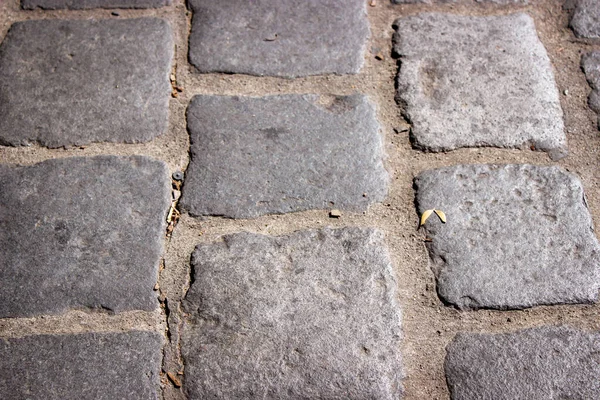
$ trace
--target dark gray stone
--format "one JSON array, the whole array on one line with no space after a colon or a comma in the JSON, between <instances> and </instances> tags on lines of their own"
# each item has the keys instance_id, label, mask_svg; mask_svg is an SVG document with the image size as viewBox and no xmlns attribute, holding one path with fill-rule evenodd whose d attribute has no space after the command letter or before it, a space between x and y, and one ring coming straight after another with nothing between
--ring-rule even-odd
<instances>
[{"instance_id":1,"label":"dark gray stone","mask_svg":"<svg viewBox=\"0 0 600 400\"><path fill-rule=\"evenodd\" d=\"M50 335L32 336L15 339L0 339L0 398L7 400L38 399L42 400L121 399L158 399L159 379L162 339L158 333L136 331L124 333L95 333L71 335Z\"/></svg>"},{"instance_id":2,"label":"dark gray stone","mask_svg":"<svg viewBox=\"0 0 600 400\"><path fill-rule=\"evenodd\" d=\"M600 334L584 332L565 327L542 327L508 334L492 334L461 333L448 345L445 366L446 376L452 399L471 400L487 399L504 400L524 399L531 400L566 399L600 399Z\"/></svg>"},{"instance_id":3,"label":"dark gray stone","mask_svg":"<svg viewBox=\"0 0 600 400\"><path fill-rule=\"evenodd\" d=\"M0 48L0 144L18 146L36 142L49 147L57 147L107 141L133 143L149 141L166 131L168 120L168 104L170 89L169 77L173 48L171 29L166 21L154 17L128 20L43 20L19 22L12 25Z\"/></svg>"},{"instance_id":4,"label":"dark gray stone","mask_svg":"<svg viewBox=\"0 0 600 400\"><path fill-rule=\"evenodd\" d=\"M400 58L397 98L407 119L412 123L412 139L417 148L438 152L464 147L497 147L529 149L532 144L536 149L550 152L550 156L556 159L566 155L566 140L558 92L549 58L537 36L533 20L526 14L484 17L426 13L395 20L394 50Z\"/></svg>"},{"instance_id":5,"label":"dark gray stone","mask_svg":"<svg viewBox=\"0 0 600 400\"><path fill-rule=\"evenodd\" d=\"M596 0L574 0L574 7L572 17L570 22L570 26L573 30L576 36L582 38L600 38L600 3Z\"/></svg>"},{"instance_id":6,"label":"dark gray stone","mask_svg":"<svg viewBox=\"0 0 600 400\"><path fill-rule=\"evenodd\" d=\"M12 167L0 165L0 266L0 317L19 317L61 313L69 309L88 308L105 309L117 312L124 310L155 310L157 303L153 288L156 282L166 225L164 221L170 202L170 184L169 173L164 163L137 156L133 157L99 156L90 158L74 158L50 160L28 167Z\"/></svg>"},{"instance_id":7,"label":"dark gray stone","mask_svg":"<svg viewBox=\"0 0 600 400\"><path fill-rule=\"evenodd\" d=\"M189 0L193 13L189 55L190 61L200 72L218 72L291 77L324 74L357 74L364 63L364 51L369 33L365 0L318 0L286 1L254 0L249 4L247 0L216 1L212 0Z\"/></svg>"},{"instance_id":8,"label":"dark gray stone","mask_svg":"<svg viewBox=\"0 0 600 400\"><path fill-rule=\"evenodd\" d=\"M597 51L586 54L582 57L582 67L585 73L588 82L592 89L592 91L589 96L588 101L590 108L598 114L600 114L600 52ZM598 125L600 128L600 118L598 121Z\"/></svg>"},{"instance_id":9,"label":"dark gray stone","mask_svg":"<svg viewBox=\"0 0 600 400\"><path fill-rule=\"evenodd\" d=\"M460 308L518 309L547 304L591 303L597 300L600 283L600 247L593 232L592 221L585 202L581 182L574 176L557 167L542 167L527 165L466 165L427 171L415 178L417 210L421 214L428 209L440 209L447 214L447 224L441 224L434 215L425 224L426 235L433 240L427 244L438 285L438 293L443 300Z\"/></svg>"},{"instance_id":10,"label":"dark gray stone","mask_svg":"<svg viewBox=\"0 0 600 400\"><path fill-rule=\"evenodd\" d=\"M224 237L224 242L199 245L192 256L193 282L184 302L184 309L189 315L182 333L182 353L186 367L184 388L190 399L398 399L401 391L400 329L401 317L396 298L396 283L381 232L364 228L346 228L337 230L328 229L297 232L287 236L273 237L244 233Z\"/></svg>"},{"instance_id":11,"label":"dark gray stone","mask_svg":"<svg viewBox=\"0 0 600 400\"><path fill-rule=\"evenodd\" d=\"M387 191L387 176L382 163L382 146L373 105L363 96L357 95L342 97L320 97L316 95L283 95L258 98L219 96L195 96L186 112L191 139L191 162L186 176L181 205L193 215L219 215L236 218L250 218L271 213L282 213L314 209L336 208L357 211L366 209L369 204L383 199Z\"/></svg>"},{"instance_id":12,"label":"dark gray stone","mask_svg":"<svg viewBox=\"0 0 600 400\"><path fill-rule=\"evenodd\" d=\"M38 8L51 10L60 9L82 9L105 8L132 8L136 9L145 8L157 8L169 5L171 4L171 0L21 0L21 5L23 9L34 9Z\"/></svg>"}]
</instances>

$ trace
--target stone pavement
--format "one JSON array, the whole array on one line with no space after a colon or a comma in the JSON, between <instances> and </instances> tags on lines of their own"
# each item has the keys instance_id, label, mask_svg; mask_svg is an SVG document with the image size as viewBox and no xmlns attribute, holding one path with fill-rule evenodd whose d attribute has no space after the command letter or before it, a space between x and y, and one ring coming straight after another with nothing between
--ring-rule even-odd
<instances>
[{"instance_id":1,"label":"stone pavement","mask_svg":"<svg viewBox=\"0 0 600 400\"><path fill-rule=\"evenodd\" d=\"M600 304L600 247L593 227L600 221L600 139L598 129L600 74L599 3L586 0L309 0L305 1L105 0L0 0L0 399L519 399L600 398ZM444 213L433 214L420 226L421 216L434 209Z\"/></svg>"}]
</instances>

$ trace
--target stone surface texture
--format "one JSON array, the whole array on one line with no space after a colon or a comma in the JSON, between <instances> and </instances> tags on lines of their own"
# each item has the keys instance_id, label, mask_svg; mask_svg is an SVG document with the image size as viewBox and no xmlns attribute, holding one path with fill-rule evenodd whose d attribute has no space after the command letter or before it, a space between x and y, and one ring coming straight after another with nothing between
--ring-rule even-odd
<instances>
[{"instance_id":1,"label":"stone surface texture","mask_svg":"<svg viewBox=\"0 0 600 400\"><path fill-rule=\"evenodd\" d=\"M582 58L582 67L585 73L588 82L592 89L588 99L588 103L591 109L600 115L600 51L597 51L585 54ZM598 125L600 128L600 118L598 121Z\"/></svg>"},{"instance_id":2,"label":"stone surface texture","mask_svg":"<svg viewBox=\"0 0 600 400\"><path fill-rule=\"evenodd\" d=\"M400 394L401 361L399 353L400 312L396 299L396 283L389 258L380 231L363 228L346 228L303 231L284 236L274 237L245 233L226 236L223 242L199 245L192 256L193 282L184 302L184 310L190 314L182 335L182 353L186 367L185 390L189 398L271 399L397 399Z\"/></svg>"},{"instance_id":3,"label":"stone surface texture","mask_svg":"<svg viewBox=\"0 0 600 400\"><path fill-rule=\"evenodd\" d=\"M169 173L164 163L141 157L97 156L99 157L56 159L25 167L0 166L0 288L0 318L62 313L68 309L153 310L158 306L153 290L157 277L159 260L162 253L166 213L170 204L170 186Z\"/></svg>"},{"instance_id":4,"label":"stone surface texture","mask_svg":"<svg viewBox=\"0 0 600 400\"><path fill-rule=\"evenodd\" d=\"M447 354L445 365L446 376L452 399L474 400L485 399L505 400L522 399L535 400L558 399L600 399L600 360L600 334L580 331L565 327L541 327L508 334L492 334L462 333L457 335L447 348Z\"/></svg>"},{"instance_id":5,"label":"stone surface texture","mask_svg":"<svg viewBox=\"0 0 600 400\"><path fill-rule=\"evenodd\" d=\"M171 4L171 0L21 0L21 5L23 9L30 9L28 10L39 8L47 10L66 9L82 9L105 8L132 8L136 9L145 8L156 8L166 6Z\"/></svg>"},{"instance_id":6,"label":"stone surface texture","mask_svg":"<svg viewBox=\"0 0 600 400\"><path fill-rule=\"evenodd\" d=\"M362 0L312 0L275 2L268 0L255 0L248 4L247 0L214 1L210 0L189 0L193 13L189 55L190 61L200 72L218 72L291 77L325 74L357 74L364 63L364 52L369 32L366 10L366 2Z\"/></svg>"},{"instance_id":7,"label":"stone surface texture","mask_svg":"<svg viewBox=\"0 0 600 400\"><path fill-rule=\"evenodd\" d=\"M235 218L251 218L266 214L276 214L313 209L335 208L357 211L366 209L369 204L383 199L387 192L387 175L382 162L382 146L373 105L362 95L339 97L320 97L316 95L283 95L258 98L201 95L193 98L187 112L191 143L191 162L186 175L181 206L194 215L219 215Z\"/></svg>"},{"instance_id":8,"label":"stone surface texture","mask_svg":"<svg viewBox=\"0 0 600 400\"><path fill-rule=\"evenodd\" d=\"M431 13L425 13L395 20L394 51L400 59L400 67L397 79L397 99L406 117L412 124L411 138L417 148L435 152L467 147L534 148L550 152L551 157L557 159L566 155L566 141L558 92L549 58L537 35L533 20L526 14L484 17Z\"/></svg>"},{"instance_id":9,"label":"stone surface texture","mask_svg":"<svg viewBox=\"0 0 600 400\"><path fill-rule=\"evenodd\" d=\"M168 122L168 103L170 91L169 75L174 46L170 26L165 20L153 18L141 18L126 20L44 20L17 22L12 25L0 48L0 144L16 146L38 143L44 146L55 147L86 144L92 142L124 142L128 143L147 142L166 131Z\"/></svg>"},{"instance_id":10,"label":"stone surface texture","mask_svg":"<svg viewBox=\"0 0 600 400\"><path fill-rule=\"evenodd\" d=\"M600 3L596 0L576 0L571 2L575 5L570 23L570 26L573 30L576 36L582 38L600 38Z\"/></svg>"},{"instance_id":11,"label":"stone surface texture","mask_svg":"<svg viewBox=\"0 0 600 400\"><path fill-rule=\"evenodd\" d=\"M546 304L589 303L596 301L600 284L600 247L593 231L591 219L579 179L558 167L540 167L528 165L462 165L423 172L415 179L417 208L420 215L427 209L440 209L446 213L447 223L443 224L433 216L425 224L426 235L433 240L427 244L438 285L438 293L443 300L460 308L518 309Z\"/></svg>"},{"instance_id":12,"label":"stone surface texture","mask_svg":"<svg viewBox=\"0 0 600 400\"><path fill-rule=\"evenodd\" d=\"M158 399L160 361L162 340L160 334L148 332L132 331L125 333L99 333L68 335L44 335L19 338L0 339L0 397L4 400L68 400L95 399L99 400L130 399Z\"/></svg>"}]
</instances>

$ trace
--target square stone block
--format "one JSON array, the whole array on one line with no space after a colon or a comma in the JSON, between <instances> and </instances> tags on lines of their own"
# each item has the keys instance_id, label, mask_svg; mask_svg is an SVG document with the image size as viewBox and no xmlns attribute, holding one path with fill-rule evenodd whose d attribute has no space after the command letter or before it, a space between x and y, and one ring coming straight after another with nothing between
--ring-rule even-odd
<instances>
[{"instance_id":1,"label":"square stone block","mask_svg":"<svg viewBox=\"0 0 600 400\"><path fill-rule=\"evenodd\" d=\"M21 0L21 5L23 9L27 9L29 10L39 8L47 10L66 9L82 9L105 8L132 8L136 9L147 8L157 8L172 4L170 0Z\"/></svg>"},{"instance_id":2,"label":"square stone block","mask_svg":"<svg viewBox=\"0 0 600 400\"><path fill-rule=\"evenodd\" d=\"M466 147L492 147L546 150L552 158L557 159L566 155L566 139L558 92L549 58L537 35L533 20L526 14L484 17L431 13L424 13L395 20L394 51L400 59L400 67L397 79L397 99L405 116L412 124L411 134L414 146L420 149L437 152Z\"/></svg>"},{"instance_id":3,"label":"square stone block","mask_svg":"<svg viewBox=\"0 0 600 400\"><path fill-rule=\"evenodd\" d=\"M136 310L152 311L158 306L153 288L156 282L166 226L165 217L170 204L170 184L169 173L165 164L145 157L97 156L99 157L55 159L25 167L0 166L0 271L0 318L62 313L70 309L102 309L111 311Z\"/></svg>"},{"instance_id":4,"label":"square stone block","mask_svg":"<svg viewBox=\"0 0 600 400\"><path fill-rule=\"evenodd\" d=\"M398 399L401 393L400 327L401 317L396 298L396 283L381 232L364 228L345 228L304 231L277 237L246 233L225 236L222 242L198 245L192 257L192 283L183 304L187 315L182 336L182 353L186 367L184 389L189 399L243 399Z\"/></svg>"},{"instance_id":5,"label":"square stone block","mask_svg":"<svg viewBox=\"0 0 600 400\"><path fill-rule=\"evenodd\" d=\"M426 235L433 241L426 243L437 280L439 296L446 302L462 309L492 308L497 309L519 309L541 305L591 303L597 300L600 283L600 247L594 234L591 217L586 205L582 185L578 178L558 167L543 167L528 165L462 165L423 172L415 179L417 208L420 215L427 209L438 209L445 212L448 223L442 224L433 214L425 224Z\"/></svg>"}]
</instances>

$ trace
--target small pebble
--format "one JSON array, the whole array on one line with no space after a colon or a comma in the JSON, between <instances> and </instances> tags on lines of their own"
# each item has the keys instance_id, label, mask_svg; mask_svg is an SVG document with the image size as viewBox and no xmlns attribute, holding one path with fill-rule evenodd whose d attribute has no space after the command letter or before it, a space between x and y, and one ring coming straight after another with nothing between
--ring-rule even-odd
<instances>
[{"instance_id":1,"label":"small pebble","mask_svg":"<svg viewBox=\"0 0 600 400\"><path fill-rule=\"evenodd\" d=\"M339 209L332 209L329 213L329 217L332 218L339 218L343 215L342 214Z\"/></svg>"},{"instance_id":2,"label":"small pebble","mask_svg":"<svg viewBox=\"0 0 600 400\"><path fill-rule=\"evenodd\" d=\"M112 14L110 15L116 16L120 16L120 13L115 11L114 11L110 13Z\"/></svg>"},{"instance_id":3,"label":"small pebble","mask_svg":"<svg viewBox=\"0 0 600 400\"><path fill-rule=\"evenodd\" d=\"M177 171L172 174L172 179L176 180L177 181L182 181L184 177L184 176L183 172L179 171Z\"/></svg>"}]
</instances>

